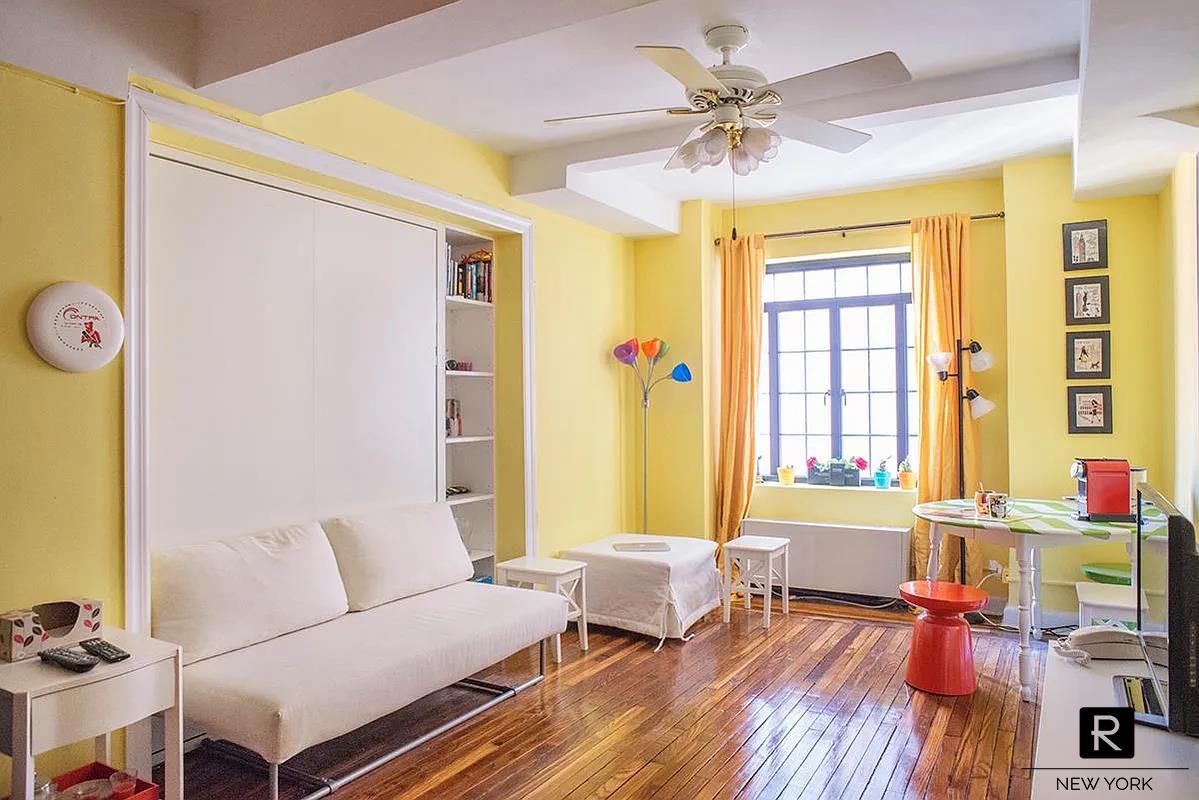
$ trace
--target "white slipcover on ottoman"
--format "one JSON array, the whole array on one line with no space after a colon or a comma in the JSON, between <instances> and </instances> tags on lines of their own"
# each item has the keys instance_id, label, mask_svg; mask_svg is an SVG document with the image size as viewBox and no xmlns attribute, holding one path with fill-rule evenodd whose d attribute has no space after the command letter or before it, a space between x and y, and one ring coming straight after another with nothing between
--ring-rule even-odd
<instances>
[{"instance_id":1,"label":"white slipcover on ottoman","mask_svg":"<svg viewBox=\"0 0 1199 800\"><path fill-rule=\"evenodd\" d=\"M617 534L588 544L561 551L560 558L587 562L587 611L589 623L611 626L659 638L683 638L687 629L702 616L720 605L720 575L715 563L716 543L709 540L687 537ZM612 548L614 542L665 541L672 549L662 552L619 552Z\"/></svg>"}]
</instances>

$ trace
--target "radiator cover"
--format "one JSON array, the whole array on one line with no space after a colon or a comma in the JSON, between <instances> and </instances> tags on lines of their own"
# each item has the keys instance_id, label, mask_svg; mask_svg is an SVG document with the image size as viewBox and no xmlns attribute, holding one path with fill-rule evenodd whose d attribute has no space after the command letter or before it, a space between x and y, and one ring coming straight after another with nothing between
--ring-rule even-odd
<instances>
[{"instance_id":1,"label":"radiator cover","mask_svg":"<svg viewBox=\"0 0 1199 800\"><path fill-rule=\"evenodd\" d=\"M879 597L898 597L898 585L909 579L909 548L910 528L864 526L784 521L749 518L742 522L742 534L781 537L789 539L790 580L792 589L804 589Z\"/></svg>"}]
</instances>

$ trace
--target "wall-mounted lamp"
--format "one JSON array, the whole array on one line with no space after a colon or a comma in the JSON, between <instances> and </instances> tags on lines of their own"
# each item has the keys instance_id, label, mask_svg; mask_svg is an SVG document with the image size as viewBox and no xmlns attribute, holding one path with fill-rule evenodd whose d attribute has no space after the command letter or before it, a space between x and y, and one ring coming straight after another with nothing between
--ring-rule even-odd
<instances>
[{"instance_id":1,"label":"wall-mounted lamp","mask_svg":"<svg viewBox=\"0 0 1199 800\"><path fill-rule=\"evenodd\" d=\"M961 355L969 352L971 372L983 372L996 364L995 357L974 339L965 344L959 339L953 352L937 352L927 355L926 360L940 381L944 382L952 378L956 379L955 387L959 401L958 428L957 443L958 447L959 497L965 498L964 435L964 404L969 403L971 417L976 420L997 408L996 403L984 397L975 388L967 388L963 393L961 369ZM960 542L960 574L963 585L967 582L966 565L966 543L964 537Z\"/></svg>"}]
</instances>

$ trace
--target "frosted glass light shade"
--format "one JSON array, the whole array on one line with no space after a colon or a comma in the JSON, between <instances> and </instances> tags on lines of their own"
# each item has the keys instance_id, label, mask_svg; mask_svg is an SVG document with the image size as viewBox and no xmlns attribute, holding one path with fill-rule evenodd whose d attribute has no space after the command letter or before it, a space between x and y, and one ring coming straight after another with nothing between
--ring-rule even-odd
<instances>
[{"instance_id":1,"label":"frosted glass light shade","mask_svg":"<svg viewBox=\"0 0 1199 800\"><path fill-rule=\"evenodd\" d=\"M952 353L948 352L938 352L927 355L926 359L927 363L937 372L947 372L952 359Z\"/></svg>"},{"instance_id":2,"label":"frosted glass light shade","mask_svg":"<svg viewBox=\"0 0 1199 800\"><path fill-rule=\"evenodd\" d=\"M970 358L971 370L975 372L980 372L992 368L996 362L995 357L989 351L983 350L976 352L972 352Z\"/></svg>"},{"instance_id":3,"label":"frosted glass light shade","mask_svg":"<svg viewBox=\"0 0 1199 800\"><path fill-rule=\"evenodd\" d=\"M969 404L972 418L977 419L992 411L997 407L996 403L980 395L970 398Z\"/></svg>"}]
</instances>

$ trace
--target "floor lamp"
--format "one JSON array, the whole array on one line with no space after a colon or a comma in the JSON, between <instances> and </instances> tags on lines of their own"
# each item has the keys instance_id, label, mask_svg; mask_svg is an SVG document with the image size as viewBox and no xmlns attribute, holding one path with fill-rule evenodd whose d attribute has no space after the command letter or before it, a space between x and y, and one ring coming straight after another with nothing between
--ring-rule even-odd
<instances>
[{"instance_id":1,"label":"floor lamp","mask_svg":"<svg viewBox=\"0 0 1199 800\"><path fill-rule=\"evenodd\" d=\"M669 344L658 338L644 340L639 342L635 337L616 346L612 352L616 360L631 367L636 375L642 394L641 400L643 436L643 481L642 534L648 534L648 416L650 392L659 384L665 381L684 383L691 381L692 375L687 365L680 361L668 374L654 378L655 370L669 350ZM638 354L645 355L646 363L644 373L638 364Z\"/></svg>"},{"instance_id":2,"label":"floor lamp","mask_svg":"<svg viewBox=\"0 0 1199 800\"><path fill-rule=\"evenodd\" d=\"M964 456L964 427L965 405L969 405L972 419L978 419L996 408L996 403L982 396L976 389L967 387L963 392L961 362L964 353L969 353L971 370L978 373L994 366L995 358L975 339L964 345L961 339L956 339L954 352L939 352L928 355L927 360L942 383L952 378L959 405L957 415L958 493L963 500L966 496ZM959 538L960 583L967 584L966 551L966 538Z\"/></svg>"}]
</instances>

